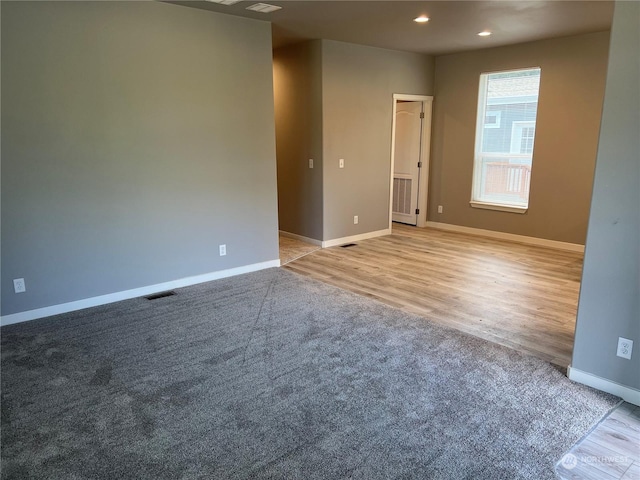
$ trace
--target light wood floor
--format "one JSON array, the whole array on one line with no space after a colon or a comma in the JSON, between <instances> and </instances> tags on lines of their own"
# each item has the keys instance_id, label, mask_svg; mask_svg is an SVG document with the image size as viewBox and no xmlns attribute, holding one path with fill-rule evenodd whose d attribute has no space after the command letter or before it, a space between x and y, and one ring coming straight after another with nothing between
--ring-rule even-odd
<instances>
[{"instance_id":1,"label":"light wood floor","mask_svg":"<svg viewBox=\"0 0 640 480\"><path fill-rule=\"evenodd\" d=\"M310 244L294 238L292 238L280 233L279 238L279 253L281 264L282 266L290 262L321 248L320 246Z\"/></svg>"},{"instance_id":2,"label":"light wood floor","mask_svg":"<svg viewBox=\"0 0 640 480\"><path fill-rule=\"evenodd\" d=\"M350 248L335 247L316 251L287 264L284 268L378 300L493 342L526 352L565 368L570 364L583 256L579 254L431 229L426 229L394 224L392 235L358 242Z\"/></svg>"},{"instance_id":3,"label":"light wood floor","mask_svg":"<svg viewBox=\"0 0 640 480\"><path fill-rule=\"evenodd\" d=\"M627 403L623 403L611 413L582 440L564 455L556 467L556 471L562 480L584 479L589 480L640 480L640 407Z\"/></svg>"}]
</instances>

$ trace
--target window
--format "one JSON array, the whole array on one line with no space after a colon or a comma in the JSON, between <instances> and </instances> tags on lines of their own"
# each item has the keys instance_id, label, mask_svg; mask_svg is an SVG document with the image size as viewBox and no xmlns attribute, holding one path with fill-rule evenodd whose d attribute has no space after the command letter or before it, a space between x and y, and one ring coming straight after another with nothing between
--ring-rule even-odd
<instances>
[{"instance_id":1,"label":"window","mask_svg":"<svg viewBox=\"0 0 640 480\"><path fill-rule=\"evenodd\" d=\"M481 75L479 93L471 206L523 213L528 207L530 180L535 139L538 98L540 78L540 67L523 70L488 73Z\"/></svg>"},{"instance_id":2,"label":"window","mask_svg":"<svg viewBox=\"0 0 640 480\"><path fill-rule=\"evenodd\" d=\"M485 116L484 124L484 128L500 128L501 111L497 110L495 111L486 111Z\"/></svg>"},{"instance_id":3,"label":"window","mask_svg":"<svg viewBox=\"0 0 640 480\"><path fill-rule=\"evenodd\" d=\"M533 151L533 144L535 133L535 121L514 121L512 125L511 142L511 146L510 153L524 153L532 155Z\"/></svg>"}]
</instances>

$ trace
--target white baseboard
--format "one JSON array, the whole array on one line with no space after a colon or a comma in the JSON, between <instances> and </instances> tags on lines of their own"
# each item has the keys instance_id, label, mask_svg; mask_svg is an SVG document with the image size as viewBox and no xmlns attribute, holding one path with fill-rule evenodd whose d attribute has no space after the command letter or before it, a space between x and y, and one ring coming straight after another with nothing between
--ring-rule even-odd
<instances>
[{"instance_id":1,"label":"white baseboard","mask_svg":"<svg viewBox=\"0 0 640 480\"><path fill-rule=\"evenodd\" d=\"M568 366L568 374L569 379L575 382L583 384L608 393L621 397L625 401L640 406L640 390L635 389L600 377Z\"/></svg>"},{"instance_id":2,"label":"white baseboard","mask_svg":"<svg viewBox=\"0 0 640 480\"><path fill-rule=\"evenodd\" d=\"M268 261L199 275L153 285L75 301L7 315L0 317L0 325L4 326L50 316L88 308L130 299L197 284L265 269L280 266L280 259Z\"/></svg>"},{"instance_id":3,"label":"white baseboard","mask_svg":"<svg viewBox=\"0 0 640 480\"><path fill-rule=\"evenodd\" d=\"M327 248L344 244L368 239L387 235L391 235L391 229L386 229L382 230L369 232L352 236L333 239L322 242L322 248Z\"/></svg>"},{"instance_id":4,"label":"white baseboard","mask_svg":"<svg viewBox=\"0 0 640 480\"><path fill-rule=\"evenodd\" d=\"M580 253L584 253L585 246L583 245L551 240L502 232L462 226L431 221L427 221L426 226L438 229L480 236L505 240L561 250Z\"/></svg>"},{"instance_id":5,"label":"white baseboard","mask_svg":"<svg viewBox=\"0 0 640 480\"><path fill-rule=\"evenodd\" d=\"M280 230L279 232L282 236L295 239L311 244L318 246L322 246L322 241L320 240L314 239L296 234Z\"/></svg>"}]
</instances>

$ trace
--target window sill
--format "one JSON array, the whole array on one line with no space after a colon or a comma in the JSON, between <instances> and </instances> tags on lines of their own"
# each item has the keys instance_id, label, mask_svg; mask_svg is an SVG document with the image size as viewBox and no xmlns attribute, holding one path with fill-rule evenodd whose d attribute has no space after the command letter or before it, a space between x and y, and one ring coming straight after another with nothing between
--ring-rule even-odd
<instances>
[{"instance_id":1,"label":"window sill","mask_svg":"<svg viewBox=\"0 0 640 480\"><path fill-rule=\"evenodd\" d=\"M527 212L528 207L509 206L498 204L482 202L474 201L470 201L471 207L476 208L484 209L493 210L512 213L523 214Z\"/></svg>"}]
</instances>

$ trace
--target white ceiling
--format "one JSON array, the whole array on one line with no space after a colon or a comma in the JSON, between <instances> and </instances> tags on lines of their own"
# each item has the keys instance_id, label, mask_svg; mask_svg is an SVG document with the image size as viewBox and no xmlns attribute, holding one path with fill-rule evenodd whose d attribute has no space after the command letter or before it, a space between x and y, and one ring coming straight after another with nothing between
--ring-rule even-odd
<instances>
[{"instance_id":1,"label":"white ceiling","mask_svg":"<svg viewBox=\"0 0 640 480\"><path fill-rule=\"evenodd\" d=\"M269 21L273 24L273 40L276 47L306 39L328 39L392 49L436 55L599 31L610 30L614 4L612 0L606 1L524 1L501 0L495 1L455 1L451 0L429 1L359 0L355 1L297 0L253 0L226 6L204 1L175 2L181 5ZM259 1L284 7L276 12L264 14L249 11L245 8ZM426 24L417 24L411 20L422 14L432 19ZM483 30L491 30L493 35L483 38L476 35Z\"/></svg>"}]
</instances>

